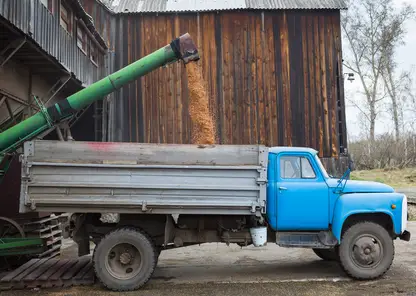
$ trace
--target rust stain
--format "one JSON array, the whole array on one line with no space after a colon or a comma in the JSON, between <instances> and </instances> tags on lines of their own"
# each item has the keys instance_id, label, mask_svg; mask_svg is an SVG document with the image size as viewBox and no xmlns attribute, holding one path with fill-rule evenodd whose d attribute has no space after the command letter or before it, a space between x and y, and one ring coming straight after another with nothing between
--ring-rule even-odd
<instances>
[{"instance_id":1,"label":"rust stain","mask_svg":"<svg viewBox=\"0 0 416 296\"><path fill-rule=\"evenodd\" d=\"M307 31L306 16L301 16L302 34L302 42L303 46L302 49L303 61L304 91L304 113L305 123L304 127L305 133L305 142L308 146L310 142L309 132L310 128L309 107L309 94L310 90L309 75L309 69L308 50L309 52L307 37Z\"/></svg>"},{"instance_id":2,"label":"rust stain","mask_svg":"<svg viewBox=\"0 0 416 296\"><path fill-rule=\"evenodd\" d=\"M258 88L258 76L256 62L256 19L257 19L254 15L250 15L250 29L251 33L250 38L251 36L250 45L250 54L251 78L250 76L251 82L251 98L252 104L250 110L251 115L252 113L252 119L250 128L252 132L252 137L250 137L249 145L250 144L258 143L258 127L259 129L258 122L258 98L257 94Z\"/></svg>"},{"instance_id":3,"label":"rust stain","mask_svg":"<svg viewBox=\"0 0 416 296\"><path fill-rule=\"evenodd\" d=\"M286 125L284 126L285 136L285 145L290 146L292 145L292 116L291 112L290 89L290 64L289 41L288 32L287 15L284 11L281 21L281 32L280 36L281 48L282 70L283 87L284 113L285 120Z\"/></svg>"},{"instance_id":4,"label":"rust stain","mask_svg":"<svg viewBox=\"0 0 416 296\"><path fill-rule=\"evenodd\" d=\"M266 72L268 77L267 90L268 103L269 109L268 116L270 116L269 125L266 137L270 137L268 140L270 145L275 146L279 145L278 138L279 140L279 133L282 133L281 128L278 124L277 101L277 84L280 82L281 78L276 72L275 65L275 56L274 52L275 44L273 28L273 18L265 14L265 24L267 35L268 60L267 64L267 68Z\"/></svg>"},{"instance_id":5,"label":"rust stain","mask_svg":"<svg viewBox=\"0 0 416 296\"><path fill-rule=\"evenodd\" d=\"M328 20L329 26L328 24L327 33L328 35L327 40L329 44L334 44L334 47L328 48L329 54L329 60L330 62L329 67L329 71L330 75L329 76L331 80L331 109L330 107L331 113L331 141L332 139L331 146L332 146L331 153L331 157L338 157L339 155L337 147L338 140L337 127L337 112L338 105L336 75L337 77L336 68L336 41L334 35L337 31L332 15Z\"/></svg>"},{"instance_id":6,"label":"rust stain","mask_svg":"<svg viewBox=\"0 0 416 296\"><path fill-rule=\"evenodd\" d=\"M250 70L248 66L249 60L249 45L248 47L249 41L249 16L244 16L244 24L242 28L242 76L241 86L242 90L242 95L240 101L241 112L243 117L241 122L242 130L241 138L239 143L248 143L251 136L251 130L250 125L251 118L249 105L250 107L250 86L248 77Z\"/></svg>"},{"instance_id":7,"label":"rust stain","mask_svg":"<svg viewBox=\"0 0 416 296\"><path fill-rule=\"evenodd\" d=\"M309 114L310 119L308 123L310 131L310 139L308 143L309 146L316 147L316 123L314 122L315 118L315 96L316 98L315 89L315 84L316 82L314 72L314 65L315 57L314 53L313 28L313 20L311 16L307 16L307 31L306 36L307 34L308 58L308 64L309 70L308 75L310 88L309 95L309 102L308 106Z\"/></svg>"},{"instance_id":8,"label":"rust stain","mask_svg":"<svg viewBox=\"0 0 416 296\"><path fill-rule=\"evenodd\" d=\"M257 120L258 128L258 138L257 142L261 144L265 144L266 140L265 129L265 109L264 86L264 47L264 33L262 29L262 18L255 18L256 22L256 63L257 83L256 81L258 108L258 122Z\"/></svg>"},{"instance_id":9,"label":"rust stain","mask_svg":"<svg viewBox=\"0 0 416 296\"><path fill-rule=\"evenodd\" d=\"M321 119L317 122L319 122L318 127L319 125L319 147L324 147L323 146L323 140L324 134L322 126L323 124L321 118L318 119ZM321 148L319 150L319 156L322 157L324 156L324 150Z\"/></svg>"},{"instance_id":10,"label":"rust stain","mask_svg":"<svg viewBox=\"0 0 416 296\"><path fill-rule=\"evenodd\" d=\"M327 155L330 147L329 124L328 97L327 80L328 70L326 62L326 56L327 48L325 48L325 18L319 15L319 24L320 32L319 36L320 40L320 54L321 68L320 73L321 77L322 97L323 113L324 125L325 151Z\"/></svg>"},{"instance_id":11,"label":"rust stain","mask_svg":"<svg viewBox=\"0 0 416 296\"><path fill-rule=\"evenodd\" d=\"M324 148L321 139L323 136L323 130L321 119L322 121L322 103L321 74L323 70L321 67L320 56L319 29L319 25L317 17L313 18L314 31L313 35L314 39L314 57L315 65L314 69L315 81L315 96L314 100L315 114L316 119L315 124L317 124L317 131L315 140L316 144L315 148L322 152Z\"/></svg>"},{"instance_id":12,"label":"rust stain","mask_svg":"<svg viewBox=\"0 0 416 296\"><path fill-rule=\"evenodd\" d=\"M231 98L230 87L230 31L229 26L228 19L225 15L221 17L221 22L223 31L222 34L223 51L222 58L223 56L222 64L223 70L222 75L223 83L222 81L223 90L222 88L223 95L222 110L221 115L223 119L223 135L226 136L222 139L224 144L231 144L231 120L229 116L229 107Z\"/></svg>"}]
</instances>

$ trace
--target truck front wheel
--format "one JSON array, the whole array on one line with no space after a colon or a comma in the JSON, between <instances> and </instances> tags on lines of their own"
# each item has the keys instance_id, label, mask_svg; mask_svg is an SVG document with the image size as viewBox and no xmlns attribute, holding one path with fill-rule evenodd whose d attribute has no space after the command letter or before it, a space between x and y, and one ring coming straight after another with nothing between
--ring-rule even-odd
<instances>
[{"instance_id":1,"label":"truck front wheel","mask_svg":"<svg viewBox=\"0 0 416 296\"><path fill-rule=\"evenodd\" d=\"M394 255L394 243L387 230L380 225L372 222L365 222L352 225L344 234L339 249L340 264L346 273L353 278L363 280L374 279L382 276L390 267L393 261Z\"/></svg>"},{"instance_id":2,"label":"truck front wheel","mask_svg":"<svg viewBox=\"0 0 416 296\"><path fill-rule=\"evenodd\" d=\"M122 228L111 232L104 237L95 248L93 259L95 272L97 277L104 286L113 291L130 291L138 289L147 283L154 271L158 254L156 251L151 239L145 234L135 229L127 228Z\"/></svg>"}]
</instances>

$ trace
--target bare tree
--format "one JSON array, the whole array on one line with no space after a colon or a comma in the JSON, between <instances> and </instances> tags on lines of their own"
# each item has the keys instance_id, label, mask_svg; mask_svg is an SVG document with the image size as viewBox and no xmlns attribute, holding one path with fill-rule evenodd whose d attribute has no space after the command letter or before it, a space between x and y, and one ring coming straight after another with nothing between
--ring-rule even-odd
<instances>
[{"instance_id":1,"label":"bare tree","mask_svg":"<svg viewBox=\"0 0 416 296\"><path fill-rule=\"evenodd\" d=\"M406 5L397 12L392 1L393 0L349 0L349 10L343 15L341 24L348 45L351 52L351 57L346 55L345 66L358 75L364 90L365 105L359 109L365 116L369 123L369 138L372 143L375 139L375 133L376 119L380 112L380 102L384 100L388 95L393 94L391 97L397 98L397 90L394 78L394 71L396 68L392 55L398 45L402 42L405 33L404 24L413 14L413 10L410 6ZM384 93L383 82L387 83L390 81L387 93ZM390 66L391 80L389 77L389 71L385 70Z\"/></svg>"},{"instance_id":2,"label":"bare tree","mask_svg":"<svg viewBox=\"0 0 416 296\"><path fill-rule=\"evenodd\" d=\"M414 132L416 129L416 90L414 84L414 72L415 68L413 65L412 69L407 72L406 71L406 75L402 75L403 78L401 82L402 86L402 94L400 100L401 104L401 108L399 109L402 120L402 132Z\"/></svg>"},{"instance_id":3,"label":"bare tree","mask_svg":"<svg viewBox=\"0 0 416 296\"><path fill-rule=\"evenodd\" d=\"M410 73L407 71L403 71L398 78L395 78L396 66L392 66L389 61L383 73L383 78L385 87L387 91L390 101L386 109L391 116L394 124L394 128L395 136L396 141L400 140L404 122L405 102L408 96L407 92L408 88L408 84L411 83L410 77Z\"/></svg>"},{"instance_id":4,"label":"bare tree","mask_svg":"<svg viewBox=\"0 0 416 296\"><path fill-rule=\"evenodd\" d=\"M391 102L391 113L394 124L396 141L400 139L400 127L402 123L401 113L403 93L410 87L406 84L411 83L410 74L408 71L403 71L396 79L396 74L398 66L395 60L395 55L397 47L404 44L404 39L406 32L404 29L405 22L414 16L415 11L411 6L405 5L399 13L390 16L390 20L384 27L382 39L383 45L386 49L386 62L385 67L382 68L382 74L384 83Z\"/></svg>"}]
</instances>

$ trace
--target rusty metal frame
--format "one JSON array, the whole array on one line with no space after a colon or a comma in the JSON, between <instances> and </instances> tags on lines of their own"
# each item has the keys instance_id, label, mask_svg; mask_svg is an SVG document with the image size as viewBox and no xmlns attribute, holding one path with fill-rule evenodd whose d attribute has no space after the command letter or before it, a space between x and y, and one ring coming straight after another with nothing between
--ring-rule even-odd
<instances>
[{"instance_id":1,"label":"rusty metal frame","mask_svg":"<svg viewBox=\"0 0 416 296\"><path fill-rule=\"evenodd\" d=\"M13 122L15 121L14 115L9 102L7 96L4 97L6 98L5 101L6 105L10 116Z\"/></svg>"},{"instance_id":2,"label":"rusty metal frame","mask_svg":"<svg viewBox=\"0 0 416 296\"><path fill-rule=\"evenodd\" d=\"M0 70L13 56L26 42L26 37L21 38L23 39L18 39L12 42L4 49L0 52L0 55L3 56L3 54L9 49L13 47L11 46L15 44L19 41L21 41L15 48L0 64Z\"/></svg>"},{"instance_id":3,"label":"rusty metal frame","mask_svg":"<svg viewBox=\"0 0 416 296\"><path fill-rule=\"evenodd\" d=\"M6 95L2 95L0 101L0 107L4 104L7 98Z\"/></svg>"},{"instance_id":4,"label":"rusty metal frame","mask_svg":"<svg viewBox=\"0 0 416 296\"><path fill-rule=\"evenodd\" d=\"M39 111L38 105L37 107L36 104L33 104L19 98L11 94L3 89L0 88L0 95L4 95L5 96L9 99L14 101L27 107L30 107L36 110L37 111Z\"/></svg>"},{"instance_id":5,"label":"rusty metal frame","mask_svg":"<svg viewBox=\"0 0 416 296\"><path fill-rule=\"evenodd\" d=\"M10 99L14 101L19 104L23 105L24 107L33 109L36 113L40 110L38 106L30 101L29 102L21 99L13 95L2 89L0 89L0 107L5 103L7 107L12 123L15 119L9 100ZM62 84L59 87L46 101L45 105L53 99L72 78L71 74L68 72L68 77L62 77L48 90L47 94L51 93L54 88L60 83ZM55 128L51 128L44 132L41 137L42 138L51 132ZM58 136L60 135L58 132Z\"/></svg>"},{"instance_id":6,"label":"rusty metal frame","mask_svg":"<svg viewBox=\"0 0 416 296\"><path fill-rule=\"evenodd\" d=\"M62 77L48 90L47 94L49 94L58 84L59 83L61 82L61 84L57 90L48 98L44 104L46 105L47 104L57 95L66 84L70 81L72 77L70 73L68 71L68 76L64 82L63 81L64 77Z\"/></svg>"},{"instance_id":7,"label":"rusty metal frame","mask_svg":"<svg viewBox=\"0 0 416 296\"><path fill-rule=\"evenodd\" d=\"M7 96L3 94L0 100L0 107L5 103L9 114L12 121L13 122L15 122L15 118L9 102Z\"/></svg>"}]
</instances>

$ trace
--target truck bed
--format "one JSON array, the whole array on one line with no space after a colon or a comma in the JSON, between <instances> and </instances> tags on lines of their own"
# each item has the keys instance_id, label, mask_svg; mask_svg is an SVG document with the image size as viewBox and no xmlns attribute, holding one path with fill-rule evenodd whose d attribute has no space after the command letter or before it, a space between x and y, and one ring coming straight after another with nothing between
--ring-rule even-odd
<instances>
[{"instance_id":1,"label":"truck bed","mask_svg":"<svg viewBox=\"0 0 416 296\"><path fill-rule=\"evenodd\" d=\"M209 146L162 144L81 142L71 142L36 140L25 143L22 158L22 182L20 200L20 212L36 211L73 212L170 214L202 214L257 215L265 212L266 198L267 164L268 149L261 145L215 145Z\"/></svg>"}]
</instances>

